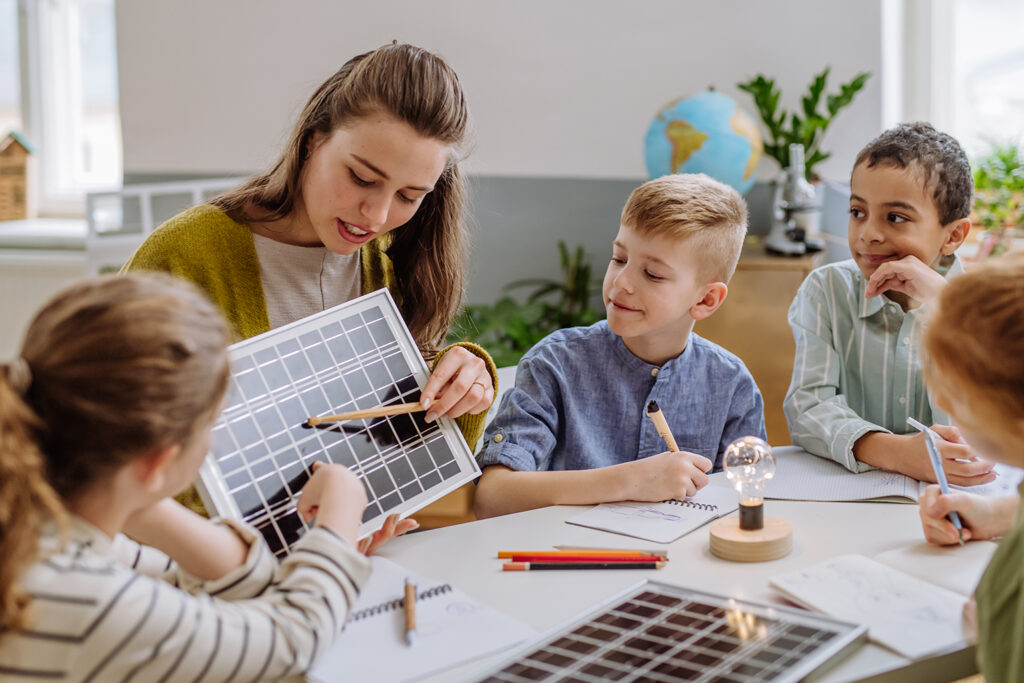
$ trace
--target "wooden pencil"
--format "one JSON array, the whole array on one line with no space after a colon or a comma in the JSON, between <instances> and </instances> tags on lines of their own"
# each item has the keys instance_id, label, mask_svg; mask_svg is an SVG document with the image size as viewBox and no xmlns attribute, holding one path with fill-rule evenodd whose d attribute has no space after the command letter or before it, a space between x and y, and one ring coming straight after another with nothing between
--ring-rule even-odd
<instances>
[{"instance_id":1,"label":"wooden pencil","mask_svg":"<svg viewBox=\"0 0 1024 683\"><path fill-rule=\"evenodd\" d=\"M628 558L656 556L663 559L667 556L667 551L641 550L625 550L590 548L566 548L561 550L549 551L533 551L529 550L511 551L499 551L497 555L498 559L514 559L521 556L532 556L538 558L560 558L570 556Z\"/></svg>"},{"instance_id":2,"label":"wooden pencil","mask_svg":"<svg viewBox=\"0 0 1024 683\"><path fill-rule=\"evenodd\" d=\"M328 422L336 422L397 415L425 411L424 406L419 402L413 402L382 406L338 414L323 416L313 416L308 418L307 425L316 426Z\"/></svg>"},{"instance_id":3,"label":"wooden pencil","mask_svg":"<svg viewBox=\"0 0 1024 683\"><path fill-rule=\"evenodd\" d=\"M556 551L577 553L582 552L595 552L604 554L611 553L633 553L643 555L655 555L666 559L668 554L666 550L656 549L618 549L589 546L556 545ZM531 552L529 551L518 551L521 552ZM503 555L498 556L503 558Z\"/></svg>"},{"instance_id":4,"label":"wooden pencil","mask_svg":"<svg viewBox=\"0 0 1024 683\"><path fill-rule=\"evenodd\" d=\"M666 562L507 562L502 565L502 571L568 570L582 569L589 570L620 569L661 569Z\"/></svg>"}]
</instances>

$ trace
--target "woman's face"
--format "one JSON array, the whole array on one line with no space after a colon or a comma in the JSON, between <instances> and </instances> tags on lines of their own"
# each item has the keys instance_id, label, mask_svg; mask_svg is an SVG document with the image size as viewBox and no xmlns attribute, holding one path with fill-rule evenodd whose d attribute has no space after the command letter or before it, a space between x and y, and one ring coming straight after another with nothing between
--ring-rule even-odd
<instances>
[{"instance_id":1,"label":"woman's face","mask_svg":"<svg viewBox=\"0 0 1024 683\"><path fill-rule=\"evenodd\" d=\"M366 242L406 223L411 219L428 193L432 191L451 156L450 146L436 139L422 136L405 123L386 115L373 115L358 119L326 136L317 136L311 141L310 152L301 180L301 193L296 203L296 230L292 237L302 244L322 244L331 251L340 254L353 254Z\"/></svg>"}]
</instances>

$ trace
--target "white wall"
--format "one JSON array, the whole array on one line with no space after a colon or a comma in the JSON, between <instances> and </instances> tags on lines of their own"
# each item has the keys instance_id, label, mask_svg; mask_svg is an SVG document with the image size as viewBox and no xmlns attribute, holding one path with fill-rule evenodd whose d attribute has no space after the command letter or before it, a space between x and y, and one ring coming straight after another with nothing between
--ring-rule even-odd
<instances>
[{"instance_id":1,"label":"white wall","mask_svg":"<svg viewBox=\"0 0 1024 683\"><path fill-rule=\"evenodd\" d=\"M874 73L868 87L830 129L825 146L835 156L820 169L826 177L846 177L857 150L881 129L881 1L809 0L708 0L703 2L676 0L438 0L349 2L334 0L125 0L116 4L125 173L211 173L256 171L273 160L292 120L312 90L349 57L394 39L415 43L442 53L461 75L477 127L477 144L468 171L485 175L639 179L645 176L641 142L652 115L668 100L713 85L753 112L753 102L733 84L760 72L777 77L787 106L794 107L813 74L829 63L833 68L832 86L864 69ZM763 174L775 168L764 163Z\"/></svg>"}]
</instances>

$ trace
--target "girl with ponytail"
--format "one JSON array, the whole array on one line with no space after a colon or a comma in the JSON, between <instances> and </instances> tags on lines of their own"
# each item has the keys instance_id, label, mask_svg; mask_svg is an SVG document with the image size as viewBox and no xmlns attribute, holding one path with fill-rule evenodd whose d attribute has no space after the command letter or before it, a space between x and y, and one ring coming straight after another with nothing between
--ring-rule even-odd
<instances>
[{"instance_id":1,"label":"girl with ponytail","mask_svg":"<svg viewBox=\"0 0 1024 683\"><path fill-rule=\"evenodd\" d=\"M228 381L227 331L217 310L191 285L162 275L93 278L51 299L30 324L17 359L0 366L0 678L69 680L194 680L199 678L253 680L301 674L340 632L350 606L369 573L369 562L354 547L366 496L355 474L338 465L317 465L303 490L298 511L316 524L280 567L256 530L236 522L206 520L170 499L193 480L208 448L209 433Z\"/></svg>"}]
</instances>

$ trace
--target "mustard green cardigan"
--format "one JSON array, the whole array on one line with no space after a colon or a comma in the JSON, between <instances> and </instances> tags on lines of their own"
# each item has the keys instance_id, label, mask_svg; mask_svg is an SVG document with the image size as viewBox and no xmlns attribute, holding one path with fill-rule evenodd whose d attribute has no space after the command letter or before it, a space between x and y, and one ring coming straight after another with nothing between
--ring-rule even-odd
<instances>
[{"instance_id":1,"label":"mustard green cardigan","mask_svg":"<svg viewBox=\"0 0 1024 683\"><path fill-rule=\"evenodd\" d=\"M234 221L218 208L206 203L183 212L157 228L146 240L123 267L122 271L151 270L167 272L195 283L208 294L232 326L237 341L269 331L270 327L252 232L247 225ZM362 294L386 287L401 306L392 263L384 251L383 237L366 243L361 249ZM472 451L483 432L485 413L477 415L464 415L456 420ZM442 350L434 360L434 364L453 346L461 346L485 360L497 391L497 372L493 361L484 349L473 344L459 343Z\"/></svg>"}]
</instances>

